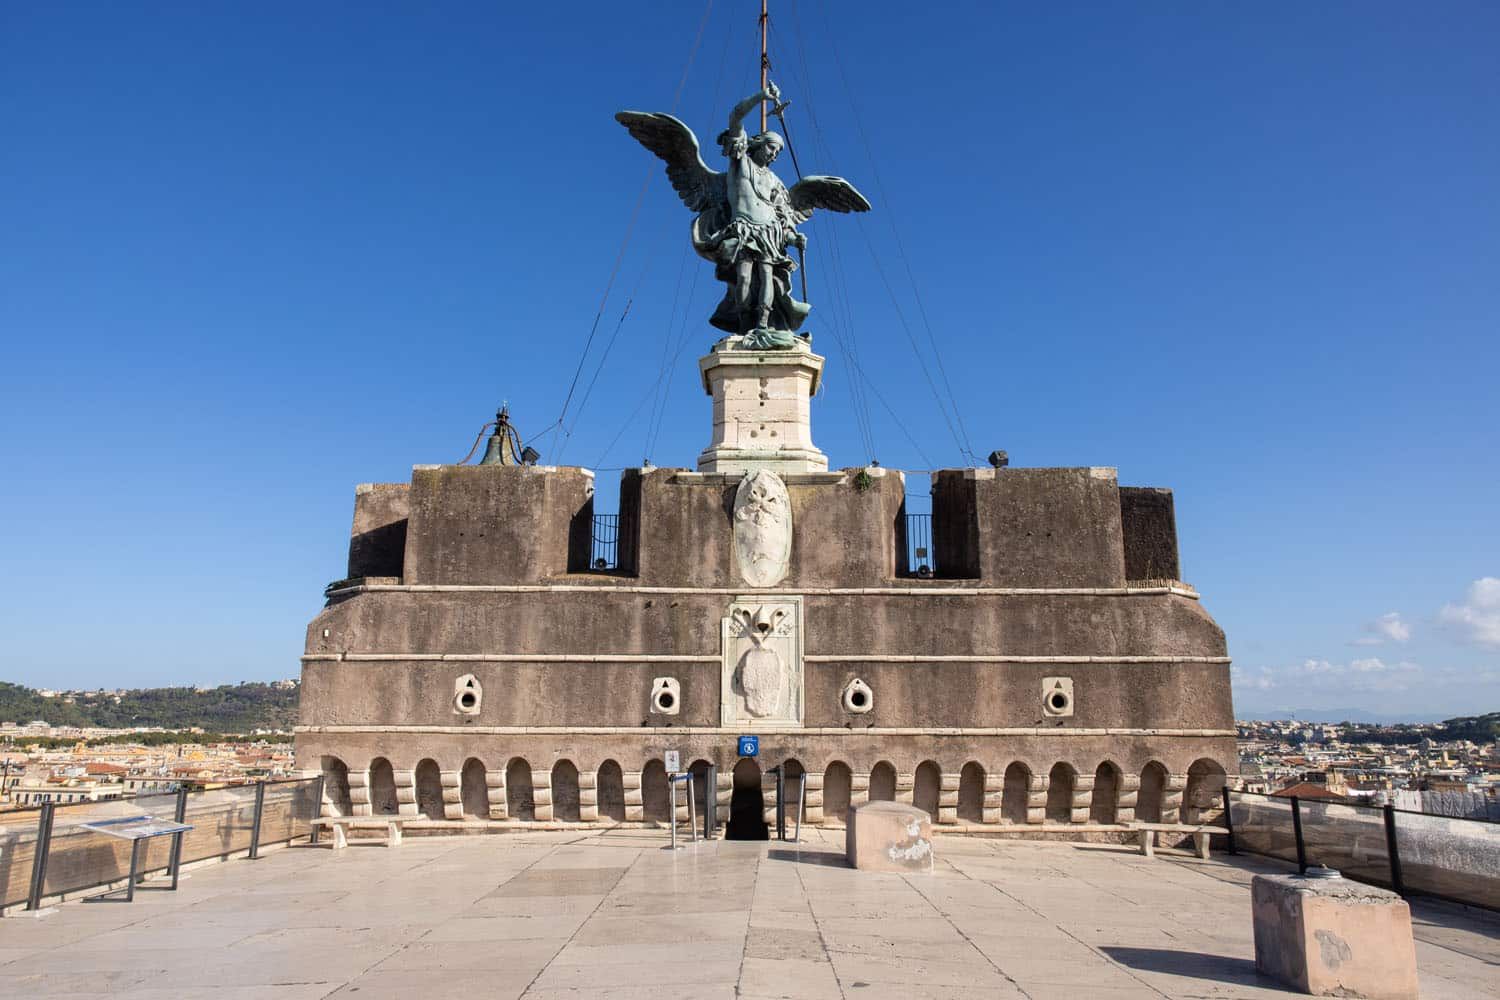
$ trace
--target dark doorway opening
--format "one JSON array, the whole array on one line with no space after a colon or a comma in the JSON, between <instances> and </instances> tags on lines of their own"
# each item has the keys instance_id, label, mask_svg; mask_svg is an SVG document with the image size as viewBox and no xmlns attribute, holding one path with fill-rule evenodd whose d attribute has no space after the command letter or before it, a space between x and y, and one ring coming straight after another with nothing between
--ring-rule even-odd
<instances>
[{"instance_id":1,"label":"dark doorway opening","mask_svg":"<svg viewBox=\"0 0 1500 1000\"><path fill-rule=\"evenodd\" d=\"M726 840L769 840L769 829L764 817L764 802L761 783L761 769L753 758L741 758L734 768L729 822L726 827Z\"/></svg>"}]
</instances>

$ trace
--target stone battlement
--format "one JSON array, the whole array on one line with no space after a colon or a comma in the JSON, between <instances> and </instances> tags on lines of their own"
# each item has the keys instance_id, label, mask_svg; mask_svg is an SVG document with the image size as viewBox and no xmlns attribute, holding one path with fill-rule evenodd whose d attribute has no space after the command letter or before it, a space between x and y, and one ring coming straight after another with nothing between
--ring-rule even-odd
<instances>
[{"instance_id":1,"label":"stone battlement","mask_svg":"<svg viewBox=\"0 0 1500 1000\"><path fill-rule=\"evenodd\" d=\"M919 584L937 588L956 580L989 587L1040 588L1121 588L1131 581L1179 578L1173 495L1167 489L1119 487L1112 468L943 469L932 476L933 540L939 577ZM418 466L410 484L366 484L357 489L347 577L396 577L408 584L469 585L554 583L588 572L594 475L586 469L515 466ZM780 589L913 585L905 564L905 482L899 470L855 468L836 472L783 474L799 539ZM612 573L652 587L749 587L736 570L729 524L740 476L655 468L626 470L621 479L618 568Z\"/></svg>"}]
</instances>

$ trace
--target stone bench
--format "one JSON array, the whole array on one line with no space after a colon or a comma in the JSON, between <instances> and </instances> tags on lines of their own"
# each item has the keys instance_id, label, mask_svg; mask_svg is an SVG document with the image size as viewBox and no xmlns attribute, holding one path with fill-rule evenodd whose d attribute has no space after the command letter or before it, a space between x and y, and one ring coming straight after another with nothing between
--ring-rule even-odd
<instances>
[{"instance_id":1,"label":"stone bench","mask_svg":"<svg viewBox=\"0 0 1500 1000\"><path fill-rule=\"evenodd\" d=\"M1199 858L1207 859L1210 855L1209 845L1211 835L1228 836L1229 830L1225 827L1213 826L1204 824L1152 823L1136 821L1130 824L1130 829L1138 833L1141 854L1148 857L1154 856L1155 843L1159 833L1182 835L1190 835L1193 839L1195 851Z\"/></svg>"},{"instance_id":2,"label":"stone bench","mask_svg":"<svg viewBox=\"0 0 1500 1000\"><path fill-rule=\"evenodd\" d=\"M358 838L357 842L395 847L400 846L402 839L402 827L407 818L398 816L338 816L334 817L320 817L312 821L312 825L329 828L332 833L332 849L337 850L347 847L350 841L349 834L353 831L378 831L383 836Z\"/></svg>"}]
</instances>

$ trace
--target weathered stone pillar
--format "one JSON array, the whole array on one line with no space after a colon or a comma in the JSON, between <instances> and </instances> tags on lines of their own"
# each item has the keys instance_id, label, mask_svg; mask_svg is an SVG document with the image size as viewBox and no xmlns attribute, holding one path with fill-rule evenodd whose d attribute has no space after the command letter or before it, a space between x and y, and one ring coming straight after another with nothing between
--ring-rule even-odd
<instances>
[{"instance_id":1,"label":"weathered stone pillar","mask_svg":"<svg viewBox=\"0 0 1500 1000\"><path fill-rule=\"evenodd\" d=\"M507 793L504 770L487 768L485 778L489 804L489 819L503 821L508 819Z\"/></svg>"},{"instance_id":2,"label":"weathered stone pillar","mask_svg":"<svg viewBox=\"0 0 1500 1000\"><path fill-rule=\"evenodd\" d=\"M1090 809L1095 780L1094 775L1080 775L1075 778L1070 815L1070 823L1075 824L1088 824L1090 817Z\"/></svg>"},{"instance_id":3,"label":"weathered stone pillar","mask_svg":"<svg viewBox=\"0 0 1500 1000\"><path fill-rule=\"evenodd\" d=\"M622 780L624 795L626 822L644 822L644 815L642 789L642 772L622 772Z\"/></svg>"},{"instance_id":4,"label":"weathered stone pillar","mask_svg":"<svg viewBox=\"0 0 1500 1000\"><path fill-rule=\"evenodd\" d=\"M997 825L1001 823L1002 815L1004 784L1004 772L996 773L987 771L985 777L982 807L982 822L987 825L992 824Z\"/></svg>"},{"instance_id":5,"label":"weathered stone pillar","mask_svg":"<svg viewBox=\"0 0 1500 1000\"><path fill-rule=\"evenodd\" d=\"M440 771L440 778L444 816L448 820L463 820L463 808L461 794L461 773L457 771Z\"/></svg>"},{"instance_id":6,"label":"weathered stone pillar","mask_svg":"<svg viewBox=\"0 0 1500 1000\"><path fill-rule=\"evenodd\" d=\"M850 788L850 807L863 804L869 801L869 775L867 771L863 773L855 773L851 775Z\"/></svg>"},{"instance_id":7,"label":"weathered stone pillar","mask_svg":"<svg viewBox=\"0 0 1500 1000\"><path fill-rule=\"evenodd\" d=\"M352 771L348 771L348 777L352 814L356 816L368 816L372 814L370 796L368 771Z\"/></svg>"},{"instance_id":8,"label":"weathered stone pillar","mask_svg":"<svg viewBox=\"0 0 1500 1000\"><path fill-rule=\"evenodd\" d=\"M1122 824L1134 823L1140 785L1140 778L1138 774L1121 774L1119 781L1119 793L1116 812L1116 822Z\"/></svg>"},{"instance_id":9,"label":"weathered stone pillar","mask_svg":"<svg viewBox=\"0 0 1500 1000\"><path fill-rule=\"evenodd\" d=\"M531 771L534 800L534 816L536 821L541 822L551 821L554 817L550 770L535 770Z\"/></svg>"},{"instance_id":10,"label":"weathered stone pillar","mask_svg":"<svg viewBox=\"0 0 1500 1000\"><path fill-rule=\"evenodd\" d=\"M410 770L396 770L392 772L397 794L398 814L402 816L415 817L419 815L416 794L414 771Z\"/></svg>"},{"instance_id":11,"label":"weathered stone pillar","mask_svg":"<svg viewBox=\"0 0 1500 1000\"><path fill-rule=\"evenodd\" d=\"M1181 813L1183 798L1183 794L1187 781L1187 775L1168 774L1163 793L1161 812L1161 823L1181 823Z\"/></svg>"},{"instance_id":12,"label":"weathered stone pillar","mask_svg":"<svg viewBox=\"0 0 1500 1000\"><path fill-rule=\"evenodd\" d=\"M940 777L940 792L937 822L941 824L955 824L959 821L957 814L960 779L960 774L943 773Z\"/></svg>"},{"instance_id":13,"label":"weathered stone pillar","mask_svg":"<svg viewBox=\"0 0 1500 1000\"><path fill-rule=\"evenodd\" d=\"M579 818L581 822L597 822L599 818L597 788L597 773L593 771L580 771L578 776L579 790Z\"/></svg>"},{"instance_id":14,"label":"weathered stone pillar","mask_svg":"<svg viewBox=\"0 0 1500 1000\"><path fill-rule=\"evenodd\" d=\"M805 809L803 820L806 824L817 825L823 823L823 797L824 775L820 773L807 773L802 777L806 788Z\"/></svg>"},{"instance_id":15,"label":"weathered stone pillar","mask_svg":"<svg viewBox=\"0 0 1500 1000\"><path fill-rule=\"evenodd\" d=\"M1045 823L1049 780L1048 774L1032 774L1028 785L1027 808L1027 814L1026 821L1028 825L1039 825Z\"/></svg>"}]
</instances>

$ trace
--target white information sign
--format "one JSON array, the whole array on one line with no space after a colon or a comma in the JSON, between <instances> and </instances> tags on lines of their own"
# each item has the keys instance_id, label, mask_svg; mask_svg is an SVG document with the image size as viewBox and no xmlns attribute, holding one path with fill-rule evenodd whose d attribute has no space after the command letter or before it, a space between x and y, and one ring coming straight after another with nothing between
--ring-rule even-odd
<instances>
[{"instance_id":1,"label":"white information sign","mask_svg":"<svg viewBox=\"0 0 1500 1000\"><path fill-rule=\"evenodd\" d=\"M680 751L670 750L665 752L664 756L665 770L670 774L680 773L681 769L680 762Z\"/></svg>"}]
</instances>

